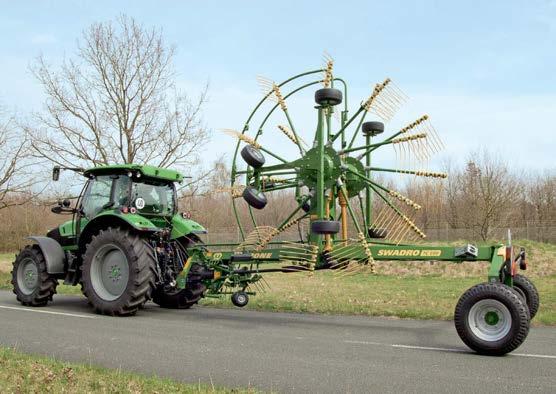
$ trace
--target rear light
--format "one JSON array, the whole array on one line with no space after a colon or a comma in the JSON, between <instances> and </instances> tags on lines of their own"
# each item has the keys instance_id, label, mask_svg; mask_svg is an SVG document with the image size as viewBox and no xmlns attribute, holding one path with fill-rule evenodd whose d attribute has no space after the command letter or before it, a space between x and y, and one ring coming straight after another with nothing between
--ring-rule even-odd
<instances>
[{"instance_id":1,"label":"rear light","mask_svg":"<svg viewBox=\"0 0 556 394\"><path fill-rule=\"evenodd\" d=\"M513 247L511 246L507 246L505 250L505 259L510 262L511 274L512 277L516 275L517 271L517 263L513 258Z\"/></svg>"},{"instance_id":2,"label":"rear light","mask_svg":"<svg viewBox=\"0 0 556 394\"><path fill-rule=\"evenodd\" d=\"M126 206L122 207L120 208L122 209L120 209L122 213L127 214L129 212L129 208Z\"/></svg>"},{"instance_id":3,"label":"rear light","mask_svg":"<svg viewBox=\"0 0 556 394\"><path fill-rule=\"evenodd\" d=\"M137 209L135 207L131 207L130 209L129 207L129 211L131 214L135 214L137 211Z\"/></svg>"}]
</instances>

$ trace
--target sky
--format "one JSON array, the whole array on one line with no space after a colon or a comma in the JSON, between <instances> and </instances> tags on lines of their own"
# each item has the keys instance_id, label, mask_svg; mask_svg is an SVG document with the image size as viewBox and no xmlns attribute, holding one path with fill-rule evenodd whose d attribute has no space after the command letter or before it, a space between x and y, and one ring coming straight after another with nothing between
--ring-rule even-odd
<instances>
[{"instance_id":1,"label":"sky","mask_svg":"<svg viewBox=\"0 0 556 394\"><path fill-rule=\"evenodd\" d=\"M487 148L516 168L530 171L555 170L556 99L556 1L288 1L59 1L0 1L2 12L0 16L0 103L22 116L42 108L44 95L28 68L41 53L49 63L56 64L75 55L77 41L86 27L95 22L111 20L124 13L148 27L161 27L167 43L176 47L177 85L194 99L208 81L210 98L203 111L204 122L213 132L212 141L204 147L203 157L206 163L223 154L230 162L233 146L229 137L218 131L223 128L241 129L246 118L261 96L255 77L261 75L280 81L300 72L321 68L323 51L330 53L335 61L335 74L349 83L349 102L352 113L371 92L374 84L389 76L411 98L386 128L390 133L426 112L447 146L431 165L439 167L447 160L463 161L479 150ZM290 103L293 119L305 139L310 139L316 125L312 91ZM288 157L295 158L295 152L275 127L285 121L277 117L270 122L273 128L265 132L262 141ZM395 166L392 150L385 149L376 160Z\"/></svg>"}]
</instances>

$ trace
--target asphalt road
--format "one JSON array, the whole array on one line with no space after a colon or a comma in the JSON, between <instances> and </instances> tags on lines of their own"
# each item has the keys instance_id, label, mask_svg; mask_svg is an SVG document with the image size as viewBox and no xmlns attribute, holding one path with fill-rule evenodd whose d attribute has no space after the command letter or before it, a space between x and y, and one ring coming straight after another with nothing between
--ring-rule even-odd
<instances>
[{"instance_id":1,"label":"asphalt road","mask_svg":"<svg viewBox=\"0 0 556 394\"><path fill-rule=\"evenodd\" d=\"M0 291L0 346L16 346L20 351L149 374L157 374L192 383L201 382L229 387L252 387L279 392L341 393L428 392L556 392L556 328L533 328L524 344L512 354L499 358L480 356L470 353L460 340L451 322L400 320L348 316L329 316L258 312L236 309L227 310L198 307L186 311L164 310L151 303L134 317L116 318L94 315L83 297L57 295L54 302L44 308L26 308L17 303L12 293Z\"/></svg>"}]
</instances>

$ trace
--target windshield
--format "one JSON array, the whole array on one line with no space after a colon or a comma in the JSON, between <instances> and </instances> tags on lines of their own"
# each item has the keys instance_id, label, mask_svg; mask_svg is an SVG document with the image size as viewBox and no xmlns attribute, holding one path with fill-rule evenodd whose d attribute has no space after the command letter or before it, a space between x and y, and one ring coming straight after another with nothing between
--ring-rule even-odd
<instances>
[{"instance_id":1,"label":"windshield","mask_svg":"<svg viewBox=\"0 0 556 394\"><path fill-rule=\"evenodd\" d=\"M131 205L137 208L139 214L166 215L172 215L175 209L174 192L173 184L163 184L151 182L146 180L141 183L133 182L131 190Z\"/></svg>"}]
</instances>

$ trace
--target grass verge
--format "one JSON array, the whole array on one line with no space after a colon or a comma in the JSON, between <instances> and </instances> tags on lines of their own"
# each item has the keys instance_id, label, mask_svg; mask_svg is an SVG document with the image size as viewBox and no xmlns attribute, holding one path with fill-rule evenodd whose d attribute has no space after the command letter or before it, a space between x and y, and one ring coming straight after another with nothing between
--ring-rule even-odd
<instances>
[{"instance_id":1,"label":"grass verge","mask_svg":"<svg viewBox=\"0 0 556 394\"><path fill-rule=\"evenodd\" d=\"M383 316L422 319L452 319L454 307L462 293L471 286L486 280L487 263L471 263L456 264L448 262L378 262L378 275L373 275L361 273L355 276L339 278L331 271L319 271L310 276L305 273L282 274L278 273L264 275L270 287L267 292L254 295L246 308L257 310ZM531 278L539 290L542 305L532 324L556 325L556 245L527 241L516 241L517 245L526 247L530 266L525 274ZM0 289L11 289L9 273L14 254L0 254ZM207 298L200 303L207 306L220 307L233 307L228 297L215 299ZM80 288L60 285L57 292L67 294L81 294Z\"/></svg>"},{"instance_id":2,"label":"grass verge","mask_svg":"<svg viewBox=\"0 0 556 394\"><path fill-rule=\"evenodd\" d=\"M60 393L64 392L77 393L103 392L134 393L256 393L251 389L227 389L203 385L185 384L162 378L146 376L81 364L62 362L45 357L26 355L8 348L0 348L0 383L2 392L27 393L52 392Z\"/></svg>"}]
</instances>

